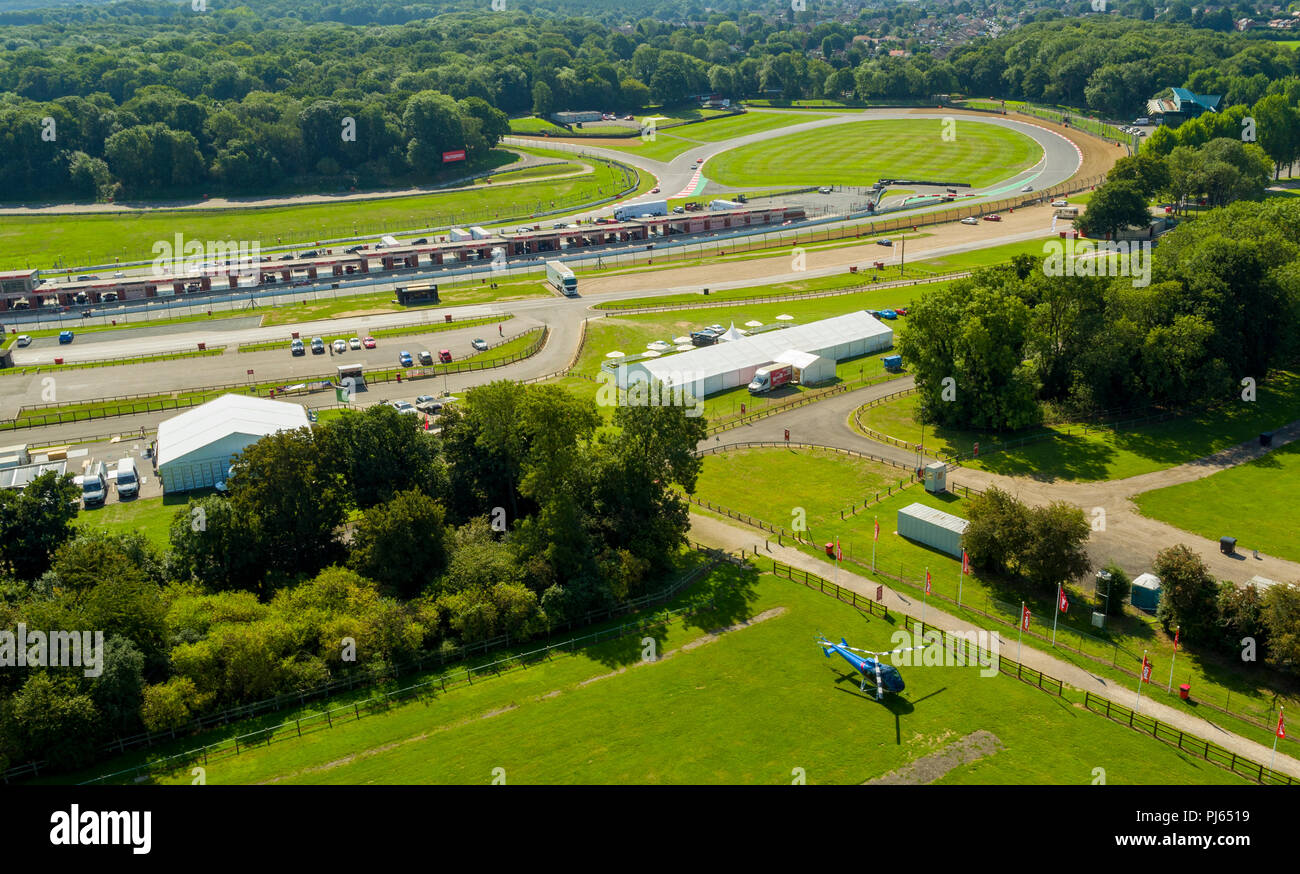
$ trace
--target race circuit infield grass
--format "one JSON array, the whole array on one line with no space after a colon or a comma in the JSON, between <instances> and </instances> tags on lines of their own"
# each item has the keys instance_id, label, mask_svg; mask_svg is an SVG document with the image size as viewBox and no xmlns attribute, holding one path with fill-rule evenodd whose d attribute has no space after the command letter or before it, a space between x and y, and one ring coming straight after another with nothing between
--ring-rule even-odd
<instances>
[{"instance_id":1,"label":"race circuit infield grass","mask_svg":"<svg viewBox=\"0 0 1300 874\"><path fill-rule=\"evenodd\" d=\"M919 614L924 597L922 582L927 568L933 577L929 606L961 616L974 624L1013 638L1022 601L1032 612L1031 632L1022 641L1133 691L1144 650L1156 667L1149 693L1163 702L1269 746L1278 702L1291 710L1300 705L1300 683L1259 663L1246 663L1184 644L1177 654L1172 694L1167 688L1173 650L1172 638L1150 617L1130 609L1122 616L1110 616L1105 632L1090 626L1095 596L1072 585L1067 588L1072 608L1060 616L1057 641L1064 646L1050 647L1055 591L1017 583L975 568L960 583L962 604L984 612L957 609L961 560L898 535L898 511L914 502L968 519L969 500L951 492L931 494L920 484L907 484L907 471L873 461L809 448L733 448L705 456L694 497L785 530L779 540L826 564L820 575L833 581L837 570L821 545L838 540L846 559L843 568L905 594ZM778 546L778 535L744 524L760 550L765 539ZM804 518L806 545L800 546L789 538L797 513ZM1199 705L1200 701L1254 718L1251 723ZM893 575L906 575L908 583L870 573L874 547L875 568ZM1180 701L1177 687L1184 682L1192 687L1191 701ZM727 515L692 505L692 512L725 520ZM817 443L821 437L792 431L792 440ZM949 473L949 489L962 482L960 469ZM722 433L721 444L745 438ZM1282 750L1300 758L1300 745ZM880 524L879 541L873 540L874 521Z\"/></svg>"},{"instance_id":2,"label":"race circuit infield grass","mask_svg":"<svg viewBox=\"0 0 1300 874\"><path fill-rule=\"evenodd\" d=\"M1259 383L1256 402L1250 403L1236 401L1162 422L1120 422L1117 428L1084 428L1078 425L1045 426L1018 432L993 433L925 426L924 433L914 417L918 398L911 394L864 410L861 419L865 426L912 444L923 441L928 455L945 456L955 452L969 453L978 441L982 456L961 463L995 473L1046 480L1091 481L1122 479L1183 464L1256 437L1260 433L1300 419L1300 374L1278 371ZM1054 436L993 452L997 444L1043 434Z\"/></svg>"},{"instance_id":3,"label":"race circuit infield grass","mask_svg":"<svg viewBox=\"0 0 1300 874\"><path fill-rule=\"evenodd\" d=\"M408 196L264 208L157 210L83 214L0 216L0 269L25 267L37 257L45 267L51 260L66 264L111 264L116 257L124 261L150 261L157 254L152 247L159 241L171 242L178 233L188 240L256 241L264 252L282 244L309 248L314 240L360 237L407 229L437 227L452 224L481 224L534 215L551 208L550 204L579 206L611 195L623 186L623 170L543 149L528 149L530 153L594 167L594 172L554 179L511 182L507 173L500 183L473 188Z\"/></svg>"},{"instance_id":4,"label":"race circuit infield grass","mask_svg":"<svg viewBox=\"0 0 1300 874\"><path fill-rule=\"evenodd\" d=\"M1142 514L1213 540L1228 532L1237 537L1239 551L1254 550L1300 562L1300 507L1296 501L1295 490L1300 483L1300 441L1276 448L1258 459L1199 480L1149 491L1136 496L1134 500Z\"/></svg>"},{"instance_id":5,"label":"race circuit infield grass","mask_svg":"<svg viewBox=\"0 0 1300 874\"><path fill-rule=\"evenodd\" d=\"M866 185L883 178L931 180L984 186L1010 177L1041 159L1043 150L1033 140L1013 130L964 118L957 121L955 139L944 141L942 119L879 120L856 122L771 139L725 152L706 163L706 176L720 184L735 186L800 184L805 185Z\"/></svg>"},{"instance_id":6,"label":"race circuit infield grass","mask_svg":"<svg viewBox=\"0 0 1300 874\"><path fill-rule=\"evenodd\" d=\"M787 784L800 772L813 784L857 784L919 761L980 729L994 733L1002 749L952 768L931 768L918 782L965 784L1090 784L1101 767L1109 783L1240 784L1242 778L1022 682L970 665L900 666L907 689L880 702L859 690L859 679L841 658L826 659L813 642L819 633L847 637L853 645L886 649L894 641L895 621L874 617L789 581L723 565L685 598L715 597L712 608L517 670L420 697L297 737L291 729L284 740L205 764L209 784L489 784L496 778L511 784ZM153 777L158 783L190 783L188 765ZM653 637L657 660L643 660L643 637ZM109 761L97 773L115 770Z\"/></svg>"}]
</instances>

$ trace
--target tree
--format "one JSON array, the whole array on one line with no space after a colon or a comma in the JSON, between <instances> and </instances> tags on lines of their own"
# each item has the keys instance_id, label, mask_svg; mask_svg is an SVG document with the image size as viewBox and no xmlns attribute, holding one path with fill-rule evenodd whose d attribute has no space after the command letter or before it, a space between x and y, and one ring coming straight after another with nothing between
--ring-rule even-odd
<instances>
[{"instance_id":1,"label":"tree","mask_svg":"<svg viewBox=\"0 0 1300 874\"><path fill-rule=\"evenodd\" d=\"M1175 626L1182 626L1182 634L1198 641L1211 641L1215 639L1217 617L1216 606L1218 586L1210 576L1203 560L1184 544L1160 550L1153 565L1153 572L1161 581L1161 597L1156 616L1166 632L1171 632Z\"/></svg>"},{"instance_id":2,"label":"tree","mask_svg":"<svg viewBox=\"0 0 1300 874\"><path fill-rule=\"evenodd\" d=\"M1111 562L1102 569L1109 577L1108 581L1098 581L1097 593L1100 598L1104 597L1104 608L1107 615L1118 616L1124 614L1124 605L1129 599L1132 589L1132 582L1129 574L1115 563Z\"/></svg>"},{"instance_id":3,"label":"tree","mask_svg":"<svg viewBox=\"0 0 1300 874\"><path fill-rule=\"evenodd\" d=\"M1144 198L1150 198L1169 187L1169 170L1164 160L1150 153L1140 152L1135 155L1122 157L1115 163L1107 177L1108 182L1121 181L1133 182ZM1089 210L1093 208L1090 203Z\"/></svg>"},{"instance_id":4,"label":"tree","mask_svg":"<svg viewBox=\"0 0 1300 874\"><path fill-rule=\"evenodd\" d=\"M71 524L78 514L79 492L71 474L60 476L51 470L37 477L21 492L0 490L0 568L5 568L22 580L34 580L50 567L52 557L57 548L71 538L75 530Z\"/></svg>"},{"instance_id":5,"label":"tree","mask_svg":"<svg viewBox=\"0 0 1300 874\"><path fill-rule=\"evenodd\" d=\"M412 490L399 493L386 503L374 506L365 511L356 524L349 564L356 572L391 588L399 597L410 598L417 594L432 579L442 572L447 560L444 538L444 513L441 504L421 492Z\"/></svg>"},{"instance_id":6,"label":"tree","mask_svg":"<svg viewBox=\"0 0 1300 874\"><path fill-rule=\"evenodd\" d=\"M1045 589L1055 590L1058 584L1064 584L1078 578L1089 570L1091 564L1085 549L1091 530L1083 511L1077 507L1062 501L1054 501L1046 506L1031 507L1028 512L1028 527L1022 531L1024 546L1020 555L1020 569L1025 576Z\"/></svg>"},{"instance_id":7,"label":"tree","mask_svg":"<svg viewBox=\"0 0 1300 874\"><path fill-rule=\"evenodd\" d=\"M435 91L427 90L416 93L408 100L402 119L402 126L407 142L407 158L413 169L422 174L442 168L442 153L465 148L466 138L465 127L457 104L450 96Z\"/></svg>"},{"instance_id":8,"label":"tree","mask_svg":"<svg viewBox=\"0 0 1300 874\"><path fill-rule=\"evenodd\" d=\"M1300 583L1272 585L1265 593L1263 600L1263 622L1268 634L1268 664L1296 673L1300 668Z\"/></svg>"},{"instance_id":9,"label":"tree","mask_svg":"<svg viewBox=\"0 0 1300 874\"><path fill-rule=\"evenodd\" d=\"M554 104L554 96L551 88L545 81L539 80L532 86L532 114L540 118L547 118L555 111Z\"/></svg>"},{"instance_id":10,"label":"tree","mask_svg":"<svg viewBox=\"0 0 1300 874\"><path fill-rule=\"evenodd\" d=\"M168 557L172 578L182 580L194 580L215 591L230 589L254 589L266 572L257 545L258 539L251 518L240 515L228 499L219 495L209 495L192 501L174 516L169 531L171 550Z\"/></svg>"},{"instance_id":11,"label":"tree","mask_svg":"<svg viewBox=\"0 0 1300 874\"><path fill-rule=\"evenodd\" d=\"M344 520L345 504L337 473L331 467L331 462L322 456L310 430L301 428L264 437L238 454L228 484L233 512L243 516L257 533L256 542L245 547L255 549L264 567L287 574L312 574L333 562L341 553L335 532Z\"/></svg>"},{"instance_id":12,"label":"tree","mask_svg":"<svg viewBox=\"0 0 1300 874\"><path fill-rule=\"evenodd\" d=\"M1269 653L1268 631L1265 621L1264 593L1252 584L1238 586L1227 580L1220 585L1217 604L1219 638L1214 642L1224 653L1235 654L1241 652L1244 638L1253 639L1259 652Z\"/></svg>"},{"instance_id":13,"label":"tree","mask_svg":"<svg viewBox=\"0 0 1300 874\"><path fill-rule=\"evenodd\" d=\"M973 565L998 573L1018 573L1024 535L1029 527L1029 510L1024 504L1002 489L995 486L971 499L967 515L969 523L963 535L962 544Z\"/></svg>"},{"instance_id":14,"label":"tree","mask_svg":"<svg viewBox=\"0 0 1300 874\"><path fill-rule=\"evenodd\" d=\"M1151 223L1150 211L1139 182L1122 179L1118 181L1108 181L1094 193L1083 216L1077 222L1080 229L1090 237L1114 238L1120 231L1129 227L1145 227Z\"/></svg>"},{"instance_id":15,"label":"tree","mask_svg":"<svg viewBox=\"0 0 1300 874\"><path fill-rule=\"evenodd\" d=\"M331 470L341 478L341 486L359 508L364 509L390 500L400 492L416 489L433 498L446 496L448 489L447 465L441 456L438 439L424 431L417 416L405 415L386 404L377 404L351 415L343 416L315 429L315 438L321 457L330 459Z\"/></svg>"}]
</instances>

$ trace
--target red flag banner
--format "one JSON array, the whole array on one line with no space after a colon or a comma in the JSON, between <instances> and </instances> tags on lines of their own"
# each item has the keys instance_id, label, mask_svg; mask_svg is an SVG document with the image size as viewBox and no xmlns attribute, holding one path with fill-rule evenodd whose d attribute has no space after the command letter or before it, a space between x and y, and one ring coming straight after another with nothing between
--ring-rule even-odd
<instances>
[{"instance_id":1,"label":"red flag banner","mask_svg":"<svg viewBox=\"0 0 1300 874\"><path fill-rule=\"evenodd\" d=\"M876 593L876 601L879 602L883 601L883 585L878 585Z\"/></svg>"},{"instance_id":2,"label":"red flag banner","mask_svg":"<svg viewBox=\"0 0 1300 874\"><path fill-rule=\"evenodd\" d=\"M1152 669L1152 665L1144 655L1141 677L1141 682L1145 683L1149 683Z\"/></svg>"},{"instance_id":3,"label":"red flag banner","mask_svg":"<svg viewBox=\"0 0 1300 874\"><path fill-rule=\"evenodd\" d=\"M1031 618L1031 613L1028 607L1022 607L1022 622L1021 626L1023 630L1029 630Z\"/></svg>"},{"instance_id":4,"label":"red flag banner","mask_svg":"<svg viewBox=\"0 0 1300 874\"><path fill-rule=\"evenodd\" d=\"M1282 739L1286 738L1283 713L1280 712L1276 732L1276 736Z\"/></svg>"},{"instance_id":5,"label":"red flag banner","mask_svg":"<svg viewBox=\"0 0 1300 874\"><path fill-rule=\"evenodd\" d=\"M926 573L925 584L925 592L927 595L931 593L931 575L928 569Z\"/></svg>"},{"instance_id":6,"label":"red flag banner","mask_svg":"<svg viewBox=\"0 0 1300 874\"><path fill-rule=\"evenodd\" d=\"M450 150L442 153L442 159L443 163L462 161L466 160L466 154L465 150Z\"/></svg>"},{"instance_id":7,"label":"red flag banner","mask_svg":"<svg viewBox=\"0 0 1300 874\"><path fill-rule=\"evenodd\" d=\"M971 573L971 566L969 557L966 551L963 549L962 558L962 573L968 575Z\"/></svg>"},{"instance_id":8,"label":"red flag banner","mask_svg":"<svg viewBox=\"0 0 1300 874\"><path fill-rule=\"evenodd\" d=\"M1069 603L1065 593L1063 587L1059 587L1059 607L1062 612L1067 612L1068 610Z\"/></svg>"},{"instance_id":9,"label":"red flag banner","mask_svg":"<svg viewBox=\"0 0 1300 874\"><path fill-rule=\"evenodd\" d=\"M837 561L843 561L843 552L838 535L836 538L836 555Z\"/></svg>"},{"instance_id":10,"label":"red flag banner","mask_svg":"<svg viewBox=\"0 0 1300 874\"><path fill-rule=\"evenodd\" d=\"M1176 632L1174 642L1175 653L1178 649L1179 643L1180 630L1180 626L1176 628Z\"/></svg>"},{"instance_id":11,"label":"red flag banner","mask_svg":"<svg viewBox=\"0 0 1300 874\"><path fill-rule=\"evenodd\" d=\"M880 528L879 524L878 517L876 517L874 525L874 539L878 542Z\"/></svg>"}]
</instances>

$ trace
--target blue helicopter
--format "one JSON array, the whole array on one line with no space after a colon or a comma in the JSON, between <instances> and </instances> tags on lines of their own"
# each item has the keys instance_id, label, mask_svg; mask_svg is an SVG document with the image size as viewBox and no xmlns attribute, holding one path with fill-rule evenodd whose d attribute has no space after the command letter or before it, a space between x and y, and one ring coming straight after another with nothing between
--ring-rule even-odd
<instances>
[{"instance_id":1,"label":"blue helicopter","mask_svg":"<svg viewBox=\"0 0 1300 874\"><path fill-rule=\"evenodd\" d=\"M828 658L837 653L849 663L855 671L861 675L860 691L866 692L868 677L873 675L876 686L876 700L881 700L885 691L899 693L904 690L905 685L900 673L894 666L882 663L883 657L921 648L925 645L902 648L884 652L867 651L849 646L843 636L840 643L836 644L828 640L823 636L819 636L816 643L823 648L824 655Z\"/></svg>"}]
</instances>

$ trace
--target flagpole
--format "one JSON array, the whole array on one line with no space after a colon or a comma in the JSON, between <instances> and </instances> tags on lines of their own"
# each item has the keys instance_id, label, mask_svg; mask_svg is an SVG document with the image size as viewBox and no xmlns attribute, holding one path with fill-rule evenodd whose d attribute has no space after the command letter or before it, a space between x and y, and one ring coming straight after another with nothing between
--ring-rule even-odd
<instances>
[{"instance_id":1,"label":"flagpole","mask_svg":"<svg viewBox=\"0 0 1300 874\"><path fill-rule=\"evenodd\" d=\"M1137 690L1137 698L1135 704L1135 712L1137 712L1140 707L1140 703L1142 680L1142 674L1145 672L1147 663L1147 651L1144 651L1143 662L1139 672L1139 680Z\"/></svg>"},{"instance_id":2,"label":"flagpole","mask_svg":"<svg viewBox=\"0 0 1300 874\"><path fill-rule=\"evenodd\" d=\"M1021 660L1021 648L1024 625L1024 617L1025 603L1022 599L1022 608L1018 625L1018 636L1017 661L1019 664Z\"/></svg>"},{"instance_id":3,"label":"flagpole","mask_svg":"<svg viewBox=\"0 0 1300 874\"><path fill-rule=\"evenodd\" d=\"M878 515L875 518L875 524L873 538L872 572L876 572L876 549L878 541L878 533L879 529L878 522Z\"/></svg>"},{"instance_id":4,"label":"flagpole","mask_svg":"<svg viewBox=\"0 0 1300 874\"><path fill-rule=\"evenodd\" d=\"M1176 660L1177 646L1176 642L1175 643L1173 654L1171 657L1171 667L1169 683L1167 691L1171 693L1172 691L1172 681L1174 673L1174 661ZM1177 641L1180 630L1180 626L1176 626L1176 636L1174 641Z\"/></svg>"},{"instance_id":5,"label":"flagpole","mask_svg":"<svg viewBox=\"0 0 1300 874\"><path fill-rule=\"evenodd\" d=\"M1275 727L1273 749L1270 761L1270 770L1272 770L1275 762L1278 736L1278 731ZM1283 718L1284 706L1279 707L1279 725L1283 724L1282 720Z\"/></svg>"},{"instance_id":6,"label":"flagpole","mask_svg":"<svg viewBox=\"0 0 1300 874\"><path fill-rule=\"evenodd\" d=\"M927 586L923 583L923 604L922 625L924 628L925 621L926 603L928 599L928 594L926 591ZM926 568L927 579L929 575L928 565Z\"/></svg>"},{"instance_id":7,"label":"flagpole","mask_svg":"<svg viewBox=\"0 0 1300 874\"><path fill-rule=\"evenodd\" d=\"M1055 607L1053 628L1051 645L1055 647L1055 637L1057 625L1057 621L1059 617L1061 588L1061 584L1058 583L1058 593Z\"/></svg>"},{"instance_id":8,"label":"flagpole","mask_svg":"<svg viewBox=\"0 0 1300 874\"><path fill-rule=\"evenodd\" d=\"M961 598L966 556L964 549L963 551L963 556L961 565L959 565L959 587L957 601L957 607L960 608L961 604Z\"/></svg>"}]
</instances>

